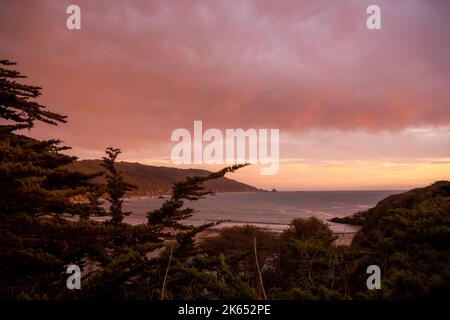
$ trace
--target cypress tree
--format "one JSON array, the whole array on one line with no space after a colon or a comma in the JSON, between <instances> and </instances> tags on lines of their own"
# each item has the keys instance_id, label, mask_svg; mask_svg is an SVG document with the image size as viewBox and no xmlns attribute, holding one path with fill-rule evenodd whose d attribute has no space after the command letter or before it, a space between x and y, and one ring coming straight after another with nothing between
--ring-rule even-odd
<instances>
[{"instance_id":1,"label":"cypress tree","mask_svg":"<svg viewBox=\"0 0 450 320\"><path fill-rule=\"evenodd\" d=\"M71 148L61 145L61 141L56 139L48 140L38 140L16 133L22 129L32 129L36 121L52 125L66 122L66 116L48 111L45 107L34 100L41 95L41 88L17 82L26 77L17 71L9 69L16 64L6 60L0 60L0 116L1 120L0 129L0 214L16 214L20 213L41 214L70 212L75 208L70 200L72 196L83 194L94 186L89 181L94 175L87 175L70 171L65 167L77 158L60 153Z\"/></svg>"},{"instance_id":2,"label":"cypress tree","mask_svg":"<svg viewBox=\"0 0 450 320\"><path fill-rule=\"evenodd\" d=\"M115 225L120 225L125 215L128 215L129 213L123 211L123 198L126 192L131 190L136 187L125 181L121 172L116 169L115 162L117 157L121 152L121 150L110 147L104 152L108 155L103 158L103 162L102 166L106 168L109 173L106 176L107 183L106 190L109 195L110 213L112 217L111 222Z\"/></svg>"}]
</instances>

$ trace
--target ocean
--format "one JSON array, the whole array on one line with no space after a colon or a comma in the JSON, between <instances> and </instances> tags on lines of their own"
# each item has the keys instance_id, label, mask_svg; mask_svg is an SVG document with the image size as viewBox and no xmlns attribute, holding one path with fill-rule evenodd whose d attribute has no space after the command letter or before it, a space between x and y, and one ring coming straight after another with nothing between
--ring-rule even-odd
<instances>
[{"instance_id":1,"label":"ocean","mask_svg":"<svg viewBox=\"0 0 450 320\"><path fill-rule=\"evenodd\" d=\"M401 191L385 191L311 191L289 192L253 192L231 193L220 193L192 202L188 201L184 204L196 210L193 216L187 221L194 225L223 220L229 220L228 222L220 224L216 229L229 226L250 224L276 231L284 230L293 219L298 218L316 217L326 222L335 233L355 233L360 227L333 223L328 220L334 217L342 217L350 215L356 212L365 210L374 206L381 200L391 194ZM125 200L124 210L134 212L125 218L124 222L135 224L146 223L146 213L159 207L166 200L152 197L136 197ZM96 220L105 219L97 216Z\"/></svg>"}]
</instances>

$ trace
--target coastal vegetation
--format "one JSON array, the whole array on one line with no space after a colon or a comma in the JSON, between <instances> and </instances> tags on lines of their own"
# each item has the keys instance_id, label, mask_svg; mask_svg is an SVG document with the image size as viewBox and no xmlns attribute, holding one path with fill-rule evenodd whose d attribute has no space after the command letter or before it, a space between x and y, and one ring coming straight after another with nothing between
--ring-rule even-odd
<instances>
[{"instance_id":1,"label":"coastal vegetation","mask_svg":"<svg viewBox=\"0 0 450 320\"><path fill-rule=\"evenodd\" d=\"M403 299L448 297L450 290L450 181L440 181L428 187L389 197L355 219L362 227L350 246L336 245L336 238L324 222L315 218L293 220L287 230L276 233L250 226L225 228L218 235L203 241L198 235L214 225L191 226L184 221L193 214L193 210L185 206L185 200L196 201L212 192L204 185L246 165L237 165L199 176L190 176L173 184L170 197L158 209L147 212L147 223L135 226L124 223L123 197L132 187L116 164L120 149L108 148L102 162L108 174L99 181L104 172L81 172L68 168L77 159L61 152L68 148L58 140L38 140L21 134L22 129L32 129L36 121L56 125L67 121L64 116L51 112L35 101L42 88L19 83L23 76L10 68L15 64L3 59L0 63L0 222L0 298L7 299L312 299ZM368 290L366 269L370 265L379 265L382 271L382 284L380 290ZM66 284L68 275L66 271L69 265L78 265L82 271L80 289L69 290ZM105 222L91 221L90 216L107 213L112 219ZM110 209L101 208L98 198L107 193ZM68 213L80 218L74 221L62 215ZM80 195L87 201L72 201Z\"/></svg>"}]
</instances>

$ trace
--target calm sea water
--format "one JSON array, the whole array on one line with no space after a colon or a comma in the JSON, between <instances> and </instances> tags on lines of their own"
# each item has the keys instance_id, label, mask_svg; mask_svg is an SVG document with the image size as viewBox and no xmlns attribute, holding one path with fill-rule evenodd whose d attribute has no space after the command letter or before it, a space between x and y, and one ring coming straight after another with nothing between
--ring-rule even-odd
<instances>
[{"instance_id":1,"label":"calm sea water","mask_svg":"<svg viewBox=\"0 0 450 320\"><path fill-rule=\"evenodd\" d=\"M186 205L197 210L189 220L193 224L198 224L215 221L226 220L230 221L220 225L220 227L234 225L251 224L275 230L282 230L295 218L317 217L327 222L332 230L336 232L356 232L358 227L332 223L327 220L333 217L343 217L359 211L368 209L387 196L400 191L310 191L306 192L270 192L222 193L193 202L186 202ZM149 197L127 199L125 203L125 209L134 213L125 218L125 222L133 224L146 223L146 213L159 207L165 200Z\"/></svg>"}]
</instances>

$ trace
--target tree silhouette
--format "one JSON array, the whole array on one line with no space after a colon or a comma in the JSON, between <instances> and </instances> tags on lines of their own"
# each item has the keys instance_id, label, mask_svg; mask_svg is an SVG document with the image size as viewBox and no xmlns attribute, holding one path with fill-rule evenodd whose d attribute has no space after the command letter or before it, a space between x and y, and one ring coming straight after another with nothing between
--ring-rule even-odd
<instances>
[{"instance_id":1,"label":"tree silhouette","mask_svg":"<svg viewBox=\"0 0 450 320\"><path fill-rule=\"evenodd\" d=\"M16 65L16 63L6 60L0 60L0 117L11 123L0 126L2 132L11 132L20 129L28 128L29 129L33 127L35 121L40 121L49 124L55 125L66 122L66 116L55 113L45 110L47 108L33 100L41 95L41 87L22 84L16 81L27 77L17 71L8 69L5 67Z\"/></svg>"},{"instance_id":2,"label":"tree silhouette","mask_svg":"<svg viewBox=\"0 0 450 320\"><path fill-rule=\"evenodd\" d=\"M123 198L126 192L131 190L136 187L125 181L121 172L117 170L115 166L115 162L117 157L121 152L121 150L110 147L105 150L107 157L103 157L103 161L102 166L108 170L109 174L107 174L106 179L107 181L106 190L109 195L110 213L112 217L111 222L115 225L119 225L122 221L125 215L128 215L129 213L123 211Z\"/></svg>"},{"instance_id":3,"label":"tree silhouette","mask_svg":"<svg viewBox=\"0 0 450 320\"><path fill-rule=\"evenodd\" d=\"M37 140L14 132L20 129L31 129L36 121L54 125L65 122L66 117L46 110L44 106L37 103L34 99L40 96L40 87L25 85L17 82L18 79L27 78L18 72L7 68L16 64L7 60L0 60L0 116L3 121L0 127L0 214L16 214L20 213L37 214L72 212L75 208L70 200L72 196L82 194L95 186L88 181L98 174L87 175L70 171L65 167L77 158L60 153L70 148L60 145L61 141L56 139L48 140Z\"/></svg>"},{"instance_id":4,"label":"tree silhouette","mask_svg":"<svg viewBox=\"0 0 450 320\"><path fill-rule=\"evenodd\" d=\"M220 222L205 224L196 227L192 225L184 224L181 222L193 215L195 209L189 208L183 208L184 200L195 201L213 192L205 190L203 183L209 180L213 180L223 177L226 173L233 172L249 164L238 164L230 167L226 167L216 172L213 172L206 176L201 177L197 176L193 177L187 177L185 181L178 182L173 185L171 198L165 201L160 208L152 211L147 214L148 224L154 226L160 226L161 228L172 229L176 234L176 239L180 245L179 252L191 249L194 243L194 238L196 234Z\"/></svg>"}]
</instances>

